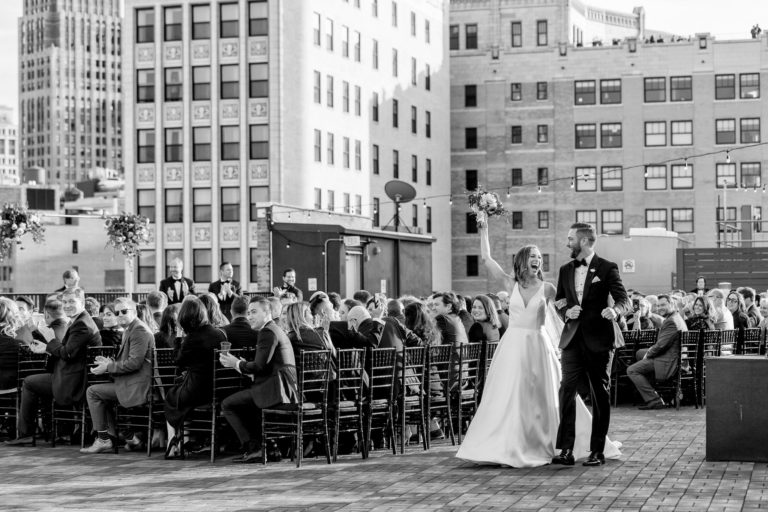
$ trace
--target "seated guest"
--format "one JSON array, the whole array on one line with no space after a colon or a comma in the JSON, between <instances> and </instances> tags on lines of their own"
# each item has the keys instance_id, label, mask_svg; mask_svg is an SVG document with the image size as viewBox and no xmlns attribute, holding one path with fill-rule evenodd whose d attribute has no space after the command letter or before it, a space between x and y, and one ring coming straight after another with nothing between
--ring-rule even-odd
<instances>
[{"instance_id":1,"label":"seated guest","mask_svg":"<svg viewBox=\"0 0 768 512\"><path fill-rule=\"evenodd\" d=\"M43 319L44 325L53 330L55 339L61 341L65 335L69 324L69 320L64 312L63 303L57 299L48 299L43 308ZM33 336L39 341L45 343L46 339L40 331L38 325L33 332Z\"/></svg>"},{"instance_id":2,"label":"seated guest","mask_svg":"<svg viewBox=\"0 0 768 512\"><path fill-rule=\"evenodd\" d=\"M474 322L469 331L468 336L469 343L488 342L498 342L500 338L500 334L499 330L501 325L495 306L491 298L486 295L479 295L473 299L471 312Z\"/></svg>"},{"instance_id":3,"label":"seated guest","mask_svg":"<svg viewBox=\"0 0 768 512\"><path fill-rule=\"evenodd\" d=\"M404 308L405 327L413 331L426 346L437 345L441 344L440 333L433 321L425 304L421 302L413 302Z\"/></svg>"},{"instance_id":4,"label":"seated guest","mask_svg":"<svg viewBox=\"0 0 768 512\"><path fill-rule=\"evenodd\" d=\"M339 321L346 322L348 313L353 307L362 305L364 304L354 299L345 299L341 304L339 310Z\"/></svg>"},{"instance_id":5,"label":"seated guest","mask_svg":"<svg viewBox=\"0 0 768 512\"><path fill-rule=\"evenodd\" d=\"M298 360L299 353L303 350L307 351L314 350L324 350L328 348L325 343L321 335L317 333L309 321L311 317L309 313L309 306L305 303L304 302L289 304L286 308L286 322L287 328L286 333L293 347L294 355Z\"/></svg>"},{"instance_id":6,"label":"seated guest","mask_svg":"<svg viewBox=\"0 0 768 512\"><path fill-rule=\"evenodd\" d=\"M271 296L273 297L267 297L270 306L270 310L271 316L274 321L279 324L283 321L283 314L284 306L282 301L277 297Z\"/></svg>"},{"instance_id":7,"label":"seated guest","mask_svg":"<svg viewBox=\"0 0 768 512\"><path fill-rule=\"evenodd\" d=\"M16 391L18 378L17 368L19 350L23 343L19 340L15 338L16 332L21 325L21 321L16 303L6 297L0 297L0 393L6 390L12 391Z\"/></svg>"},{"instance_id":8,"label":"seated guest","mask_svg":"<svg viewBox=\"0 0 768 512\"><path fill-rule=\"evenodd\" d=\"M691 308L692 313L690 317L685 320L688 330L711 330L715 329L716 314L714 310L714 307L708 297L702 295L695 298Z\"/></svg>"},{"instance_id":9,"label":"seated guest","mask_svg":"<svg viewBox=\"0 0 768 512\"><path fill-rule=\"evenodd\" d=\"M720 289L716 288L709 291L707 295L712 301L714 310L716 315L715 328L719 330L732 330L734 327L734 323L733 316L729 309L725 305L725 293Z\"/></svg>"},{"instance_id":10,"label":"seated guest","mask_svg":"<svg viewBox=\"0 0 768 512\"><path fill-rule=\"evenodd\" d=\"M403 314L404 306L400 300L396 299L390 299L387 303L386 307L387 307L386 317L391 318L396 318L399 322L404 323L405 319Z\"/></svg>"},{"instance_id":11,"label":"seated guest","mask_svg":"<svg viewBox=\"0 0 768 512\"><path fill-rule=\"evenodd\" d=\"M243 455L234 459L233 462L252 463L261 459L261 410L283 404L293 404L298 402L298 392L296 364L290 340L271 318L271 310L268 300L260 297L253 300L248 307L249 318L252 318L254 328L259 329L258 342L254 361L248 362L240 359L229 353L220 353L220 361L223 366L235 369L245 375L253 375L253 383L250 389L233 393L222 402L222 414L236 432L242 447Z\"/></svg>"},{"instance_id":12,"label":"seated guest","mask_svg":"<svg viewBox=\"0 0 768 512\"><path fill-rule=\"evenodd\" d=\"M329 292L328 295L330 301L335 312L339 313L338 312L341 305L342 300L340 295L336 292Z\"/></svg>"},{"instance_id":13,"label":"seated guest","mask_svg":"<svg viewBox=\"0 0 768 512\"><path fill-rule=\"evenodd\" d=\"M384 327L380 339L379 348L396 348L398 353L402 353L404 347L422 346L426 344L419 336L405 325L405 315L401 313L399 314L389 315L384 318ZM390 303L394 302L398 304L391 306L387 305L389 310L395 312L400 312L404 310L398 300L391 300Z\"/></svg>"},{"instance_id":14,"label":"seated guest","mask_svg":"<svg viewBox=\"0 0 768 512\"><path fill-rule=\"evenodd\" d=\"M318 296L311 301L309 305L309 311L315 331L322 337L325 347L335 353L335 347L333 343L331 332L331 327L338 317L338 313L333 308L332 302L329 297ZM346 331L346 322L344 322L345 326Z\"/></svg>"},{"instance_id":15,"label":"seated guest","mask_svg":"<svg viewBox=\"0 0 768 512\"><path fill-rule=\"evenodd\" d=\"M229 322L222 312L215 296L210 293L200 294L198 298L204 304L210 324L219 328L229 324Z\"/></svg>"},{"instance_id":16,"label":"seated guest","mask_svg":"<svg viewBox=\"0 0 768 512\"><path fill-rule=\"evenodd\" d=\"M212 401L213 375L213 352L220 347L220 343L227 340L226 335L220 330L209 323L205 306L197 297L189 296L183 300L179 313L178 321L185 334L176 361L176 365L180 373L184 372L183 380L166 391L165 414L168 430L168 445L166 451L166 458L177 458L180 454L179 444L183 441L176 437L176 433L180 428L187 414L196 407L208 404Z\"/></svg>"},{"instance_id":17,"label":"seated guest","mask_svg":"<svg viewBox=\"0 0 768 512\"><path fill-rule=\"evenodd\" d=\"M349 338L345 341L349 342L349 346L338 346L335 339L333 345L340 349L345 348L378 348L383 328L383 323L372 319L370 314L363 306L356 306L351 309L347 315L348 330L352 333Z\"/></svg>"},{"instance_id":18,"label":"seated guest","mask_svg":"<svg viewBox=\"0 0 768 512\"><path fill-rule=\"evenodd\" d=\"M16 296L15 300L21 324L17 330L16 337L27 345L35 339L32 333L36 328L33 321L33 314L35 310L34 302L29 296L25 296Z\"/></svg>"},{"instance_id":19,"label":"seated guest","mask_svg":"<svg viewBox=\"0 0 768 512\"><path fill-rule=\"evenodd\" d=\"M497 313L500 324L499 333L501 338L508 327L509 322L509 318L508 313L504 310L504 306L503 302L499 296L495 294L488 294L487 296L492 300Z\"/></svg>"},{"instance_id":20,"label":"seated guest","mask_svg":"<svg viewBox=\"0 0 768 512\"><path fill-rule=\"evenodd\" d=\"M166 307L163 311L159 326L159 330L154 334L154 342L156 348L173 348L177 350L181 347L182 332L178 322L178 313L181 305L175 304Z\"/></svg>"},{"instance_id":21,"label":"seated guest","mask_svg":"<svg viewBox=\"0 0 768 512\"><path fill-rule=\"evenodd\" d=\"M467 334L474 323L474 319L469 311L471 308L471 298L460 295L455 295L456 299L457 299L458 311L457 315L463 326Z\"/></svg>"},{"instance_id":22,"label":"seated guest","mask_svg":"<svg viewBox=\"0 0 768 512\"><path fill-rule=\"evenodd\" d=\"M162 319L162 315L166 307L168 307L168 298L166 294L159 291L152 291L148 293L146 300L146 305L155 323L159 329Z\"/></svg>"},{"instance_id":23,"label":"seated guest","mask_svg":"<svg viewBox=\"0 0 768 512\"><path fill-rule=\"evenodd\" d=\"M107 346L119 346L122 339L123 330L119 323L114 310L114 303L101 305L101 316L103 328L99 331L102 339L102 345Z\"/></svg>"},{"instance_id":24,"label":"seated guest","mask_svg":"<svg viewBox=\"0 0 768 512\"><path fill-rule=\"evenodd\" d=\"M375 294L366 304L366 308L368 311L372 319L379 321L382 319L386 311L385 306L385 297L379 294Z\"/></svg>"},{"instance_id":25,"label":"seated guest","mask_svg":"<svg viewBox=\"0 0 768 512\"><path fill-rule=\"evenodd\" d=\"M368 301L374 296L366 290L359 290L353 294L352 299L358 302L362 305L367 305Z\"/></svg>"},{"instance_id":26,"label":"seated guest","mask_svg":"<svg viewBox=\"0 0 768 512\"><path fill-rule=\"evenodd\" d=\"M37 374L26 377L23 384L18 422L18 438L7 444L20 445L31 443L36 421L35 417L39 406L39 398L52 396L56 403L62 406L71 406L82 402L85 392L86 346L101 346L101 337L91 317L84 309L84 294L81 288L73 288L63 291L61 296L64 312L72 319L62 340L56 339L53 329L43 327L39 329L48 343L33 341L29 348L36 353L48 353L49 359L53 364L53 373Z\"/></svg>"},{"instance_id":27,"label":"seated guest","mask_svg":"<svg viewBox=\"0 0 768 512\"><path fill-rule=\"evenodd\" d=\"M248 315L250 299L246 296L239 295L233 298L230 308L231 316L231 323L221 328L227 337L232 349L255 348L257 344L258 332L252 328Z\"/></svg>"},{"instance_id":28,"label":"seated guest","mask_svg":"<svg viewBox=\"0 0 768 512\"><path fill-rule=\"evenodd\" d=\"M509 293L506 291L499 291L496 295L499 299L501 306L503 312L508 315L509 311Z\"/></svg>"},{"instance_id":29,"label":"seated guest","mask_svg":"<svg viewBox=\"0 0 768 512\"><path fill-rule=\"evenodd\" d=\"M632 330L639 330L658 329L663 322L663 318L660 316L651 312L651 303L644 298L637 298L632 300L634 312L631 315L627 320L627 329Z\"/></svg>"},{"instance_id":30,"label":"seated guest","mask_svg":"<svg viewBox=\"0 0 768 512\"><path fill-rule=\"evenodd\" d=\"M231 263L226 261L221 263L219 271L219 280L214 282L209 285L208 292L213 294L218 300L221 311L228 320L232 320L231 308L233 300L238 296L242 295L242 291L240 283L233 279L234 271Z\"/></svg>"},{"instance_id":31,"label":"seated guest","mask_svg":"<svg viewBox=\"0 0 768 512\"><path fill-rule=\"evenodd\" d=\"M639 408L644 410L665 408L665 403L651 385L648 376L652 376L656 379L662 381L672 378L678 370L678 362L680 350L680 341L679 332L688 330L682 318L675 308L674 304L667 295L659 295L657 305L658 311L665 319L659 331L656 343L648 349L642 349L637 352L638 361L627 368L627 374L641 395L646 404Z\"/></svg>"},{"instance_id":32,"label":"seated guest","mask_svg":"<svg viewBox=\"0 0 768 512\"><path fill-rule=\"evenodd\" d=\"M136 311L138 319L142 321L150 330L152 333L157 332L158 326L155 321L153 316L146 305L147 304L138 303L136 306Z\"/></svg>"},{"instance_id":33,"label":"seated guest","mask_svg":"<svg viewBox=\"0 0 768 512\"><path fill-rule=\"evenodd\" d=\"M435 323L441 334L442 344L449 344L457 348L459 345L467 343L468 339L464 327L458 317L459 309L459 304L456 295L451 292L447 292L434 295L433 312Z\"/></svg>"},{"instance_id":34,"label":"seated guest","mask_svg":"<svg viewBox=\"0 0 768 512\"><path fill-rule=\"evenodd\" d=\"M756 303L756 293L754 289L746 286L741 292L742 297L743 297L750 327L758 327L762 321L763 317L758 306Z\"/></svg>"},{"instance_id":35,"label":"seated guest","mask_svg":"<svg viewBox=\"0 0 768 512\"><path fill-rule=\"evenodd\" d=\"M100 309L100 305L99 301L92 297L86 297L85 302L85 306L86 310L91 316L95 324L99 330L103 329L103 325L100 316L99 318Z\"/></svg>"},{"instance_id":36,"label":"seated guest","mask_svg":"<svg viewBox=\"0 0 768 512\"><path fill-rule=\"evenodd\" d=\"M748 328L750 327L750 322L746 310L744 299L740 293L732 290L732 291L728 293L727 298L725 303L733 318L733 329Z\"/></svg>"},{"instance_id":37,"label":"seated guest","mask_svg":"<svg viewBox=\"0 0 768 512\"><path fill-rule=\"evenodd\" d=\"M86 397L93 424L97 437L90 447L82 448L79 452L87 454L113 451L113 439L117 438L114 414L115 403L127 408L140 406L146 403L151 385L152 373L152 356L154 337L148 326L137 316L136 305L130 298L118 298L114 303L117 321L124 329L122 341L115 360L101 356L97 356L94 367L89 370L94 375L110 374L112 382L92 385L86 390ZM134 437L127 442L126 448L132 449L142 442Z\"/></svg>"}]
</instances>

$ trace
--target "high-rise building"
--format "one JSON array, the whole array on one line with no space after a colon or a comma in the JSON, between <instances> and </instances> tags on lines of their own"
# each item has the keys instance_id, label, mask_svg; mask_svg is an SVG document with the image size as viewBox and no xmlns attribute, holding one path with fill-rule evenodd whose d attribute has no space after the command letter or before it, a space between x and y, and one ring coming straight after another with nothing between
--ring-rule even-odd
<instances>
[{"instance_id":1,"label":"high-rise building","mask_svg":"<svg viewBox=\"0 0 768 512\"><path fill-rule=\"evenodd\" d=\"M0 186L17 185L20 183L20 178L18 162L17 126L13 119L13 108L5 106L0 106Z\"/></svg>"},{"instance_id":2,"label":"high-rise building","mask_svg":"<svg viewBox=\"0 0 768 512\"><path fill-rule=\"evenodd\" d=\"M591 7L576 0L507 0L452 1L449 42L451 61L452 188L455 195L480 184L496 191L511 213L508 224L491 222L492 252L505 268L511 268L513 254L524 244L537 244L543 254L545 278L552 279L570 256L565 246L568 228L576 221L592 223L600 235L628 236L631 228L662 228L676 232L686 247L708 247L768 241L761 220L766 198L762 173L768 159L768 146L763 141L761 128L768 120L761 99L767 96L765 63L768 58L768 37L720 42L706 33L684 38L646 29L642 8L629 15ZM500 284L487 282L479 258L479 243L474 220L463 207L453 209L453 288L461 292L498 291ZM720 222L726 211L729 226Z\"/></svg>"},{"instance_id":3,"label":"high-rise building","mask_svg":"<svg viewBox=\"0 0 768 512\"><path fill-rule=\"evenodd\" d=\"M125 15L125 157L129 209L147 215L153 221L154 245L141 256L136 277L140 290L156 284L170 259L182 257L190 277L203 284L216 279L218 264L230 260L247 289L267 289L285 266L296 266L303 288L345 286L329 282L329 272L357 278L346 283L347 288L372 286L368 271L383 274L374 291L397 272L397 266L381 258L393 247L402 249L411 242L430 251L423 266L421 256L412 258L408 270L425 283L420 293L450 286L450 226L446 221L449 210L449 92L446 48L448 5L444 0L403 1L379 0L226 0L220 1L182 0L172 3L155 0L127 0ZM417 200L400 206L400 220L413 234L391 234L395 205L384 192L385 184L395 178L414 186ZM339 234L362 235L362 242L341 255L342 271L334 270L330 260L337 257ZM388 293L409 290L413 281L406 277L402 286L389 285ZM327 233L311 242L294 233ZM341 231L315 227L315 223L340 225ZM388 238L373 247L376 237Z\"/></svg>"},{"instance_id":4,"label":"high-rise building","mask_svg":"<svg viewBox=\"0 0 768 512\"><path fill-rule=\"evenodd\" d=\"M45 169L46 182L53 184L71 185L88 177L90 171L95 168L122 169L121 110L121 21L119 0L24 0L23 16L19 20L19 115L20 166L22 170L34 167Z\"/></svg>"}]
</instances>

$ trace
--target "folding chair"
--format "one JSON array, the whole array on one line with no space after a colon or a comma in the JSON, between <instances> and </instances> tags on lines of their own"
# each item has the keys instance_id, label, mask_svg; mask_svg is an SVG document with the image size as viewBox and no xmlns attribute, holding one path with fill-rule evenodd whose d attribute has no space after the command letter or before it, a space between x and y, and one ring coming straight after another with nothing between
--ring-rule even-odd
<instances>
[{"instance_id":1,"label":"folding chair","mask_svg":"<svg viewBox=\"0 0 768 512\"><path fill-rule=\"evenodd\" d=\"M371 433L374 428L381 428L388 437L393 454L396 454L396 444L394 432L394 387L396 375L396 348L369 349L367 371L369 379L364 402L365 428L364 457L367 459L371 445Z\"/></svg>"},{"instance_id":2,"label":"folding chair","mask_svg":"<svg viewBox=\"0 0 768 512\"><path fill-rule=\"evenodd\" d=\"M365 353L364 349L346 349L337 351L337 379L330 384L333 391L329 407L332 426L333 452L333 462L337 461L340 432L353 432L357 433L358 447L363 446L360 450L362 457L366 459L366 451L363 427L363 392Z\"/></svg>"},{"instance_id":3,"label":"folding chair","mask_svg":"<svg viewBox=\"0 0 768 512\"><path fill-rule=\"evenodd\" d=\"M451 399L455 398L455 406L453 409L457 417L458 433L458 441L460 445L462 441L463 423L463 417L470 418L474 415L479 402L478 391L480 368L482 353L482 343L469 343L459 347L459 366L461 373L461 378L457 387L451 391Z\"/></svg>"},{"instance_id":4,"label":"folding chair","mask_svg":"<svg viewBox=\"0 0 768 512\"><path fill-rule=\"evenodd\" d=\"M454 349L453 345L435 345L428 348L426 369L428 381L424 394L425 400L426 421L430 424L432 418L438 417L442 419L442 427L448 430L452 445L456 445L453 421L451 410L452 403L451 396L451 384ZM429 434L427 434L426 444L429 448L430 443Z\"/></svg>"}]
</instances>

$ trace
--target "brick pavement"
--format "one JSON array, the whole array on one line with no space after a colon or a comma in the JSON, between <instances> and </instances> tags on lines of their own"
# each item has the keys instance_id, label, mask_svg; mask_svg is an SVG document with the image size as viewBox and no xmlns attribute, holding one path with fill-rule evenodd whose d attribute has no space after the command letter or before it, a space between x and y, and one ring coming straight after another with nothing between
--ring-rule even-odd
<instances>
[{"instance_id":1,"label":"brick pavement","mask_svg":"<svg viewBox=\"0 0 768 512\"><path fill-rule=\"evenodd\" d=\"M429 453L412 446L403 457L375 451L367 462L353 456L343 456L337 464L326 466L324 459L310 460L298 471L289 461L264 465L239 466L222 459L212 466L206 460L164 461L160 452L149 459L137 453L108 454L89 456L79 454L76 447L0 447L0 511L54 510L127 510L203 512L251 510L374 511L485 511L508 510L715 511L768 510L768 465L736 462L710 463L704 461L704 411L691 409L648 411L620 408L614 412L610 437L623 442L623 458L598 468L545 467L529 469L478 467L455 459L451 443L436 444Z\"/></svg>"}]
</instances>

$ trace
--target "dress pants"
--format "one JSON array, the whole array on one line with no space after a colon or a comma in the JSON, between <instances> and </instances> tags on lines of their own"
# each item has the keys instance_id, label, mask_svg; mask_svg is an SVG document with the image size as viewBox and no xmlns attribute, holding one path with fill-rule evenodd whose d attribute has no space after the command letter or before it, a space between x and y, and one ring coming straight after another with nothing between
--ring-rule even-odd
<instances>
[{"instance_id":1,"label":"dress pants","mask_svg":"<svg viewBox=\"0 0 768 512\"><path fill-rule=\"evenodd\" d=\"M647 349L642 349L637 352L637 357L638 361L627 368L627 375L633 383L646 404L660 400L660 397L649 382L648 375L654 376L655 372L653 359L643 359Z\"/></svg>"},{"instance_id":2,"label":"dress pants","mask_svg":"<svg viewBox=\"0 0 768 512\"><path fill-rule=\"evenodd\" d=\"M93 430L100 432L107 431L111 437L117 437L117 433L114 416L114 407L118 402L114 383L110 383L96 384L89 386L86 393L86 397L93 424Z\"/></svg>"},{"instance_id":3,"label":"dress pants","mask_svg":"<svg viewBox=\"0 0 768 512\"><path fill-rule=\"evenodd\" d=\"M250 451L256 446L260 446L261 442L261 409L256 406L249 390L244 390L232 394L223 401L221 406L222 414L227 420L239 438L241 445L245 450ZM252 430L249 426L253 427L254 436L251 435ZM255 436L256 443L251 442Z\"/></svg>"},{"instance_id":4,"label":"dress pants","mask_svg":"<svg viewBox=\"0 0 768 512\"><path fill-rule=\"evenodd\" d=\"M18 420L18 437L24 437L33 435L35 430L36 415L39 404L39 398L44 397L49 398L53 398L53 386L52 381L53 375L49 373L29 375L24 379L22 389L20 409Z\"/></svg>"}]
</instances>

